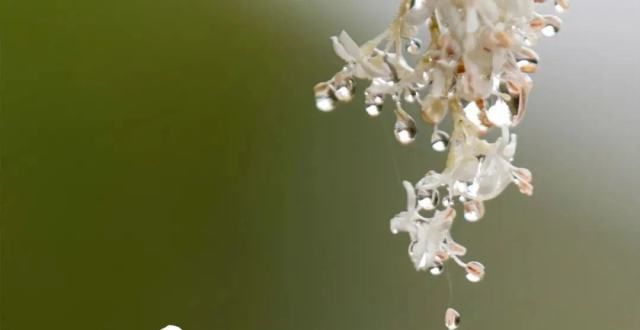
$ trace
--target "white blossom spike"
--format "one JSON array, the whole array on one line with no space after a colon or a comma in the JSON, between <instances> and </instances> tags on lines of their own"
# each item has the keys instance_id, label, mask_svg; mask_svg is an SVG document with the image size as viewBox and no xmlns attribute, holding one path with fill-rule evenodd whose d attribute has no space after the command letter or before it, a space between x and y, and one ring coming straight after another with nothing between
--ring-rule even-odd
<instances>
[{"instance_id":1,"label":"white blossom spike","mask_svg":"<svg viewBox=\"0 0 640 330\"><path fill-rule=\"evenodd\" d=\"M557 16L536 12L537 6L545 0L491 0L473 1L451 0L400 0L400 7L395 18L387 29L369 41L359 45L344 31L331 39L335 53L347 64L328 81L318 84L314 89L317 107L323 111L332 111L339 102L347 102L353 99L356 79L369 81L370 85L365 90L365 110L371 116L378 116L386 97L396 102L394 136L402 144L430 144L435 151L447 153L446 164L441 172L430 171L416 183L402 182L407 196L407 207L390 220L390 231L395 234L406 232L409 236L408 258L417 270L440 274L448 261L452 261L466 271L468 280L478 282L485 276L484 266L478 262L466 262L460 259L468 253L467 249L454 241L451 232L457 208L462 210L466 221L475 222L485 216L485 202L497 197L512 183L525 195L533 194L531 171L513 164L517 147L517 136L510 131L522 122L527 108L527 100L533 85L531 75L539 70L540 57L533 48L541 36L555 36L560 30L563 21ZM417 139L418 125L413 118L416 114L422 118L421 124L431 126L431 137ZM458 328L460 316L454 309L448 309L445 324L449 330ZM554 0L555 10L562 13L569 8L569 0ZM426 28L428 34L420 33Z\"/></svg>"}]
</instances>

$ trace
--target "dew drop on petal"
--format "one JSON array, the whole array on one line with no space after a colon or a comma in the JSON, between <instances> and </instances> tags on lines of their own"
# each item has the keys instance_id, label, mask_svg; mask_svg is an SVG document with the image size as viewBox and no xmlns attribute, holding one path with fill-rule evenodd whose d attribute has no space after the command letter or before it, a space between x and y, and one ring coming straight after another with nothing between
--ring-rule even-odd
<instances>
[{"instance_id":1,"label":"dew drop on petal","mask_svg":"<svg viewBox=\"0 0 640 330\"><path fill-rule=\"evenodd\" d=\"M450 330L454 330L458 328L460 324L461 320L460 315L456 310L452 308L448 308L445 314L445 326Z\"/></svg>"},{"instance_id":2,"label":"dew drop on petal","mask_svg":"<svg viewBox=\"0 0 640 330\"><path fill-rule=\"evenodd\" d=\"M466 264L466 273L467 271L466 278L471 282L476 283L480 281L484 278L485 274L485 270L484 265L476 261L473 261Z\"/></svg>"},{"instance_id":3,"label":"dew drop on petal","mask_svg":"<svg viewBox=\"0 0 640 330\"><path fill-rule=\"evenodd\" d=\"M399 108L395 110L396 116L396 122L394 128L394 133L397 141L404 145L409 144L414 141L417 133L417 130L415 122L411 116L403 110Z\"/></svg>"}]
</instances>

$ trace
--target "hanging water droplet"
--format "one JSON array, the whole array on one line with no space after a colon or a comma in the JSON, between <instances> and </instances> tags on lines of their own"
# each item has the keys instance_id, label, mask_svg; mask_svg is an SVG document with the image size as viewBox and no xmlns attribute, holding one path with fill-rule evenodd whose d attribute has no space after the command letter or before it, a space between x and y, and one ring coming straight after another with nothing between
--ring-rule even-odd
<instances>
[{"instance_id":1,"label":"hanging water droplet","mask_svg":"<svg viewBox=\"0 0 640 330\"><path fill-rule=\"evenodd\" d=\"M324 112L328 112L334 110L336 104L336 100L332 90L329 84L325 82L321 82L314 87L314 91L316 103L316 107L320 110Z\"/></svg>"},{"instance_id":2,"label":"hanging water droplet","mask_svg":"<svg viewBox=\"0 0 640 330\"><path fill-rule=\"evenodd\" d=\"M460 314L454 309L452 308L448 308L445 314L445 326L450 330L454 330L458 328L460 324L461 320Z\"/></svg>"},{"instance_id":3,"label":"hanging water droplet","mask_svg":"<svg viewBox=\"0 0 640 330\"><path fill-rule=\"evenodd\" d=\"M404 100L408 103L414 103L417 99L419 96L417 91L413 89L406 89L404 95Z\"/></svg>"},{"instance_id":4,"label":"hanging water droplet","mask_svg":"<svg viewBox=\"0 0 640 330\"><path fill-rule=\"evenodd\" d=\"M406 48L407 52L412 55L416 55L419 54L421 47L421 43L419 40L412 38L408 41Z\"/></svg>"},{"instance_id":5,"label":"hanging water droplet","mask_svg":"<svg viewBox=\"0 0 640 330\"><path fill-rule=\"evenodd\" d=\"M398 142L405 145L410 143L414 141L417 133L417 130L415 122L411 116L402 109L398 107L395 111L396 117L396 121L394 129L394 133L396 138Z\"/></svg>"},{"instance_id":6,"label":"hanging water droplet","mask_svg":"<svg viewBox=\"0 0 640 330\"><path fill-rule=\"evenodd\" d=\"M539 60L539 57L537 53L531 49L524 46L516 55L516 63L521 72L528 73L536 73L538 64Z\"/></svg>"},{"instance_id":7,"label":"hanging water droplet","mask_svg":"<svg viewBox=\"0 0 640 330\"><path fill-rule=\"evenodd\" d=\"M354 80L349 79L344 82L345 83L337 84L334 87L334 92L335 96L338 100L343 102L347 102L351 101L354 95L355 89L355 85L353 81Z\"/></svg>"},{"instance_id":8,"label":"hanging water droplet","mask_svg":"<svg viewBox=\"0 0 640 330\"><path fill-rule=\"evenodd\" d=\"M436 129L433 134L431 140L432 147L435 151L439 152L443 152L447 149L449 142L449 137L447 133L443 131L439 130Z\"/></svg>"},{"instance_id":9,"label":"hanging water droplet","mask_svg":"<svg viewBox=\"0 0 640 330\"><path fill-rule=\"evenodd\" d=\"M545 25L541 30L541 32L544 36L551 37L555 36L559 31L562 24L562 20L558 17L557 16L547 15L549 16L544 16L545 21Z\"/></svg>"},{"instance_id":10,"label":"hanging water droplet","mask_svg":"<svg viewBox=\"0 0 640 330\"><path fill-rule=\"evenodd\" d=\"M464 203L464 217L467 221L472 222L476 222L480 220L484 216L485 210L483 201L477 201L473 200Z\"/></svg>"},{"instance_id":11,"label":"hanging water droplet","mask_svg":"<svg viewBox=\"0 0 640 330\"><path fill-rule=\"evenodd\" d=\"M422 190L418 191L418 205L423 209L428 211L434 209L438 205L439 201L439 192L436 190L432 190Z\"/></svg>"},{"instance_id":12,"label":"hanging water droplet","mask_svg":"<svg viewBox=\"0 0 640 330\"><path fill-rule=\"evenodd\" d=\"M381 113L382 107L381 105L370 103L371 104L367 104L366 109L367 114L372 117L377 117Z\"/></svg>"},{"instance_id":13,"label":"hanging water droplet","mask_svg":"<svg viewBox=\"0 0 640 330\"><path fill-rule=\"evenodd\" d=\"M435 262L435 265L429 269L429 270L431 274L436 276L442 274L444 269L444 264L440 262Z\"/></svg>"},{"instance_id":14,"label":"hanging water droplet","mask_svg":"<svg viewBox=\"0 0 640 330\"><path fill-rule=\"evenodd\" d=\"M485 274L485 266L480 263L476 261L473 261L466 264L466 273L467 271L466 278L471 282L476 283L480 281L484 278Z\"/></svg>"}]
</instances>

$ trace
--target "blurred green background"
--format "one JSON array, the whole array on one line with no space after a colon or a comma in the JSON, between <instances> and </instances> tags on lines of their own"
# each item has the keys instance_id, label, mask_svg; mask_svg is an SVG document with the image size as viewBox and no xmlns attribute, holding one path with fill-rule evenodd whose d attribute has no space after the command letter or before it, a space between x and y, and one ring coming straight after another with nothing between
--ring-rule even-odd
<instances>
[{"instance_id":1,"label":"blurred green background","mask_svg":"<svg viewBox=\"0 0 640 330\"><path fill-rule=\"evenodd\" d=\"M512 188L488 206L487 218L478 224L457 223L454 234L489 269L482 284L470 285L456 268L437 278L414 271L406 255L407 237L390 235L387 220L405 205L401 179L417 180L428 168L440 169L444 157L428 151L427 132L420 135L421 142L407 148L393 144L391 112L373 120L364 114L361 98L329 115L315 111L311 89L315 82L329 78L340 66L327 39L345 27L360 41L372 36L389 20L396 1L209 0L47 1L4 0L0 4L0 153L1 157L0 256L0 330L63 329L159 329L171 323L190 329L333 330L443 329L443 314L449 301L462 313L464 329L640 329L638 193L639 119L634 94L639 86L636 46L614 40L638 40L629 15L640 5L630 0L603 18L597 1L582 1L568 17L566 31L554 40L544 40L541 51L544 60L528 118L521 127L518 163L535 171L536 196L527 199ZM593 27L593 21L604 19L619 23Z\"/></svg>"}]
</instances>

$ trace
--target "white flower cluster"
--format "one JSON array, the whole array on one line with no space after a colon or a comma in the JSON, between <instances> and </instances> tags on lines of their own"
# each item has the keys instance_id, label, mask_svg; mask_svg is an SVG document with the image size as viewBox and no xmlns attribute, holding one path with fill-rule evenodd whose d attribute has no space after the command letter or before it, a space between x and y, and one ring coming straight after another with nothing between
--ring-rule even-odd
<instances>
[{"instance_id":1,"label":"white flower cluster","mask_svg":"<svg viewBox=\"0 0 640 330\"><path fill-rule=\"evenodd\" d=\"M531 195L533 191L531 171L516 167L512 163L516 150L516 135L510 132L523 118L532 84L529 74L536 72L539 58L533 48L540 35L553 36L560 30L561 21L557 16L537 14L534 7L546 0L401 0L400 10L389 28L371 41L358 45L345 31L332 39L335 52L348 64L331 79L315 85L316 106L323 111L332 111L338 103L352 101L357 79L371 81L365 92L366 112L371 116L379 116L387 96L394 102L396 119L394 135L402 145L415 142L418 128L415 120L404 108L410 104L416 104L422 121L433 127L430 143L437 152L448 151L446 167L440 172L430 171L414 185L406 181L402 182L407 194L407 209L391 219L390 227L393 233L406 232L410 237L409 256L417 270L427 270L436 275L441 274L446 261L450 259L466 270L468 281L475 282L482 280L486 271L481 263L462 261L467 249L453 240L450 230L456 215L455 202L461 202L466 221L479 221L485 213L484 201L495 198L511 183L515 183L522 194ZM445 314L445 326L451 330L459 326L460 314L450 307ZM448 133L438 127L449 114L453 129ZM568 0L555 0L555 9L561 13L568 8ZM499 136L491 143L486 136L491 131L497 131Z\"/></svg>"},{"instance_id":2,"label":"white flower cluster","mask_svg":"<svg viewBox=\"0 0 640 330\"><path fill-rule=\"evenodd\" d=\"M430 141L434 150L441 152L448 150L447 164L443 172L430 171L414 185L404 182L408 198L407 210L400 213L391 220L391 232L407 232L411 239L409 255L417 270L427 270L436 275L441 273L445 262L450 259L467 270L467 279L475 283L484 277L484 266L478 262L464 262L461 258L467 250L452 239L450 229L456 214L455 202L463 204L464 218L471 222L478 221L485 213L484 202L496 197L513 181L526 196L533 194L532 175L527 169L515 167L512 162L516 149L516 136L509 131L521 121L532 85L530 74L536 71L539 58L533 48L540 35L553 36L559 31L561 20L556 16L538 14L534 8L545 0L402 0L398 14L388 29L373 39L359 46L345 31L332 39L336 54L346 62L346 66L331 79L315 85L316 106L323 111L332 111L339 102L348 102L353 98L357 79L370 81L370 85L364 90L367 114L378 116L388 96L393 102L396 118L394 133L397 140L404 145L415 141L418 129L415 119L404 109L415 103L423 122L433 127ZM449 134L439 127L448 114L453 127ZM555 0L555 8L559 13L567 9L569 0ZM491 130L498 130L500 136L491 143L485 138Z\"/></svg>"}]
</instances>

